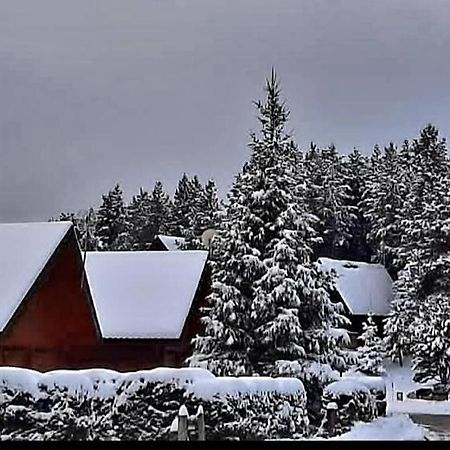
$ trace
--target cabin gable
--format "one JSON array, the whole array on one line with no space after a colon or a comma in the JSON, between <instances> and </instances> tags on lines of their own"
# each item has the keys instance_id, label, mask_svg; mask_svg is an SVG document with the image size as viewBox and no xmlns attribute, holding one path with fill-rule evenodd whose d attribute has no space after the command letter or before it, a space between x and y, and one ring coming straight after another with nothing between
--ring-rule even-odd
<instances>
[{"instance_id":1,"label":"cabin gable","mask_svg":"<svg viewBox=\"0 0 450 450\"><path fill-rule=\"evenodd\" d=\"M0 363L22 367L32 367L43 370L60 364L60 355L75 342L79 345L94 345L98 338L97 328L90 303L85 289L81 285L82 268L80 262L79 251L72 228L56 250L3 332L0 336Z\"/></svg>"}]
</instances>

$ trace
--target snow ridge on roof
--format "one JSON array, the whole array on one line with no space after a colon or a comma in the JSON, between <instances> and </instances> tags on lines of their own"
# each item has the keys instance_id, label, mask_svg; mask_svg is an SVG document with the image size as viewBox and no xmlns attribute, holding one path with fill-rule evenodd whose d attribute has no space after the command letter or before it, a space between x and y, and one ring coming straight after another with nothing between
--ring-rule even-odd
<instances>
[{"instance_id":1,"label":"snow ridge on roof","mask_svg":"<svg viewBox=\"0 0 450 450\"><path fill-rule=\"evenodd\" d=\"M102 336L106 338L145 338L177 339L180 337L206 263L208 251L181 251L91 252L87 253L85 268Z\"/></svg>"},{"instance_id":2,"label":"snow ridge on roof","mask_svg":"<svg viewBox=\"0 0 450 450\"><path fill-rule=\"evenodd\" d=\"M0 333L4 330L8 323L62 240L72 226L72 222L35 222L31 223L12 223L0 224L0 284L1 288L0 295Z\"/></svg>"},{"instance_id":3,"label":"snow ridge on roof","mask_svg":"<svg viewBox=\"0 0 450 450\"><path fill-rule=\"evenodd\" d=\"M180 247L185 243L185 239L181 237L162 235L157 235L157 236L162 242L167 249L167 250L171 251L180 250Z\"/></svg>"},{"instance_id":4,"label":"snow ridge on roof","mask_svg":"<svg viewBox=\"0 0 450 450\"><path fill-rule=\"evenodd\" d=\"M385 316L389 313L392 299L392 280L384 266L380 264L372 264L354 261L336 260L329 258L319 258L318 262L326 271L335 270L337 274L337 278L335 282L337 291L341 295L342 299L353 315L365 315L369 314Z\"/></svg>"}]
</instances>

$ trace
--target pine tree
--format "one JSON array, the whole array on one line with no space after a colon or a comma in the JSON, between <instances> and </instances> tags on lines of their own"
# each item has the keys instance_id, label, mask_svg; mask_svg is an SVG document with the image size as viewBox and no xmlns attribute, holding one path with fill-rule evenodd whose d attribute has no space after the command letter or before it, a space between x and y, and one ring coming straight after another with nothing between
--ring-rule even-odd
<instances>
[{"instance_id":1,"label":"pine tree","mask_svg":"<svg viewBox=\"0 0 450 450\"><path fill-rule=\"evenodd\" d=\"M301 157L293 140L284 130L289 113L280 99L280 92L275 75L273 71L266 85L267 97L265 103L257 102L261 132L251 134L251 157L236 178L228 197L227 213L220 233L213 242L212 291L204 319L205 333L193 339L195 350L191 362L206 361L209 369L218 374L230 374L271 373L278 358L307 358L332 357L335 349L332 329L341 318L328 297L327 284L318 269L311 261L311 248L316 238L312 223L316 220L306 209L304 202L305 181L300 163Z\"/></svg>"},{"instance_id":2,"label":"pine tree","mask_svg":"<svg viewBox=\"0 0 450 450\"><path fill-rule=\"evenodd\" d=\"M398 253L399 267L404 266L410 258L412 252L416 252L421 260L433 259L450 250L448 227L450 217L449 200L450 177L448 160L446 158L446 150L445 141L439 139L437 129L430 125L423 129L419 138L411 144L409 169L410 187L405 197L401 211L403 235L401 242L401 248Z\"/></svg>"},{"instance_id":3,"label":"pine tree","mask_svg":"<svg viewBox=\"0 0 450 450\"><path fill-rule=\"evenodd\" d=\"M401 222L402 218L401 213L405 195L407 194L409 181L406 170L399 157L397 148L391 143L382 154L376 145L370 160L366 187L361 204L364 216L369 226L367 238L374 254L374 260L385 265L394 278L399 269L397 262L398 253L401 246Z\"/></svg>"},{"instance_id":4,"label":"pine tree","mask_svg":"<svg viewBox=\"0 0 450 450\"><path fill-rule=\"evenodd\" d=\"M123 237L125 217L125 209L122 191L118 183L107 195L102 195L103 201L97 213L96 234L99 242L99 250L116 250L118 246L118 239L120 235L122 239Z\"/></svg>"},{"instance_id":5,"label":"pine tree","mask_svg":"<svg viewBox=\"0 0 450 450\"><path fill-rule=\"evenodd\" d=\"M412 258L406 266L400 273L398 278L393 286L393 298L392 307L390 312L385 320L384 327L384 341L387 355L393 360L398 359L401 365L403 362L403 356L410 353L414 340L414 335L413 324L414 318L417 313L417 300L420 294L420 288L421 279L427 270L418 258Z\"/></svg>"},{"instance_id":6,"label":"pine tree","mask_svg":"<svg viewBox=\"0 0 450 450\"><path fill-rule=\"evenodd\" d=\"M179 181L173 198L172 219L170 226L170 235L184 237L192 227L194 220L194 218L198 210L199 195L201 197L203 188L196 176L191 180L185 173Z\"/></svg>"},{"instance_id":7,"label":"pine tree","mask_svg":"<svg viewBox=\"0 0 450 450\"><path fill-rule=\"evenodd\" d=\"M171 214L172 204L168 194L165 191L162 182L157 181L151 194L150 202L149 217L150 228L149 229L149 236L146 243L150 243L157 234L164 234L169 233L169 228L171 220ZM149 244L144 248L148 250Z\"/></svg>"},{"instance_id":8,"label":"pine tree","mask_svg":"<svg viewBox=\"0 0 450 450\"><path fill-rule=\"evenodd\" d=\"M218 221L219 221L218 213L220 208L215 180L209 179L204 188L204 194L201 198L201 200L195 226L196 235L208 229L216 229L219 225Z\"/></svg>"},{"instance_id":9,"label":"pine tree","mask_svg":"<svg viewBox=\"0 0 450 450\"><path fill-rule=\"evenodd\" d=\"M245 189L244 176L245 166L243 172L237 176L229 194L227 213L221 232L217 235L213 242L210 261L212 284L212 291L208 299L208 306L203 309L205 315L202 319L205 328L203 333L193 339L194 349L193 355L188 361L194 365L206 362L208 369L219 375L241 375L251 373L252 367L247 350L253 345L253 339L251 334L252 326L249 319L249 311L254 292L253 284L255 279L259 278L264 268L259 258L260 253L254 246L255 237L253 233L244 233L248 228L249 217L245 212L245 207L240 203L245 198L241 194Z\"/></svg>"},{"instance_id":10,"label":"pine tree","mask_svg":"<svg viewBox=\"0 0 450 450\"><path fill-rule=\"evenodd\" d=\"M412 141L405 141L400 151L391 143L385 150L382 156L378 150L372 156L367 185L362 202L364 213L370 225L368 239L375 252L375 259L385 264L393 277L397 277L398 272L404 268L409 258L409 252L416 247L417 237L423 225L428 225L425 217L430 215L432 209L440 210L442 198L435 198L446 192L449 169L445 140L439 138L437 127L429 125L421 131L419 138ZM435 205L431 208L427 206L430 201Z\"/></svg>"},{"instance_id":11,"label":"pine tree","mask_svg":"<svg viewBox=\"0 0 450 450\"><path fill-rule=\"evenodd\" d=\"M421 382L433 380L438 380L441 384L450 385L450 300L448 292L442 293L432 294L426 297L419 307L419 312L414 323L416 328L415 331L417 335L416 343L413 347L413 367L415 371L415 380Z\"/></svg>"},{"instance_id":12,"label":"pine tree","mask_svg":"<svg viewBox=\"0 0 450 450\"><path fill-rule=\"evenodd\" d=\"M218 229L220 218L220 209L219 200L217 194L217 188L214 180L210 179L203 189L198 189L198 192L197 202L195 214L193 215L191 228L189 230L185 235L186 241L183 248L188 249L203 249L204 247L201 238L203 232L209 229L214 230Z\"/></svg>"},{"instance_id":13,"label":"pine tree","mask_svg":"<svg viewBox=\"0 0 450 450\"><path fill-rule=\"evenodd\" d=\"M416 372L415 379L419 381L425 381L435 379L442 383L446 384L450 382L450 341L449 336L450 318L449 314L450 308L450 302L448 294L450 290L450 255L447 253L434 260L423 265L421 273L415 273L415 291L414 302L410 306L410 326L408 331L412 336L411 353L413 357L413 366Z\"/></svg>"},{"instance_id":14,"label":"pine tree","mask_svg":"<svg viewBox=\"0 0 450 450\"><path fill-rule=\"evenodd\" d=\"M433 293L428 290L427 284L439 258L450 251L450 184L449 167L444 140L439 139L437 129L428 125L421 133L419 138L410 143L405 142L402 152L403 161L408 161L407 172L409 183L398 214L402 234L396 254L395 265L399 268L398 279L394 284L394 295L393 308L385 324L385 338L389 356L394 358L401 353L409 353L422 340L417 334L416 318L422 307L422 302L438 297L426 297Z\"/></svg>"},{"instance_id":15,"label":"pine tree","mask_svg":"<svg viewBox=\"0 0 450 450\"><path fill-rule=\"evenodd\" d=\"M363 331L359 338L362 343L362 346L358 348L358 368L364 373L368 375L380 375L384 372L383 365L383 352L382 339L379 337L378 328L373 319L372 315L369 314L368 318L363 324Z\"/></svg>"},{"instance_id":16,"label":"pine tree","mask_svg":"<svg viewBox=\"0 0 450 450\"><path fill-rule=\"evenodd\" d=\"M363 155L356 149L343 161L343 177L349 187L349 191L348 204L353 213L349 232L350 236L348 250L345 259L370 262L371 251L367 241L368 226L366 218L364 216L362 207L363 195L366 188L367 178L369 174L368 169L368 158Z\"/></svg>"},{"instance_id":17,"label":"pine tree","mask_svg":"<svg viewBox=\"0 0 450 450\"><path fill-rule=\"evenodd\" d=\"M139 193L133 197L127 208L126 220L127 224L129 243L130 250L140 251L138 250L145 250L148 244L152 240L152 236L149 236L150 220L150 197L147 191L145 191L141 186Z\"/></svg>"},{"instance_id":18,"label":"pine tree","mask_svg":"<svg viewBox=\"0 0 450 450\"><path fill-rule=\"evenodd\" d=\"M342 158L338 154L336 148L333 144L324 149L319 149L312 143L310 149L306 155L305 162L308 179L308 190L307 195L310 212L319 218L316 228L321 239L322 243L316 247L315 255L320 256L343 257L348 253L351 239L351 229L354 218L354 208L350 205L351 193L348 185Z\"/></svg>"}]
</instances>

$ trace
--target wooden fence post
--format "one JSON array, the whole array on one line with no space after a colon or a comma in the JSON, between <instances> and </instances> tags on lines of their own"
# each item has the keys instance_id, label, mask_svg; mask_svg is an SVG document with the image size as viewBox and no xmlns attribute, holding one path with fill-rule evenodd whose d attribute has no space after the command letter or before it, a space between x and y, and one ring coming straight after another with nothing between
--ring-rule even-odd
<instances>
[{"instance_id":1,"label":"wooden fence post","mask_svg":"<svg viewBox=\"0 0 450 450\"><path fill-rule=\"evenodd\" d=\"M169 440L174 441L176 441L178 438L178 416L176 416L172 422L170 429L169 436Z\"/></svg>"},{"instance_id":2,"label":"wooden fence post","mask_svg":"<svg viewBox=\"0 0 450 450\"><path fill-rule=\"evenodd\" d=\"M187 409L185 405L182 405L179 410L178 415L178 441L187 441L188 439L188 413Z\"/></svg>"},{"instance_id":3,"label":"wooden fence post","mask_svg":"<svg viewBox=\"0 0 450 450\"><path fill-rule=\"evenodd\" d=\"M336 425L337 413L338 406L335 402L331 402L326 406L327 412L327 429L330 434L333 434Z\"/></svg>"},{"instance_id":4,"label":"wooden fence post","mask_svg":"<svg viewBox=\"0 0 450 450\"><path fill-rule=\"evenodd\" d=\"M201 404L198 408L197 413L197 424L198 440L201 441L205 441L205 424L204 413L202 405Z\"/></svg>"}]
</instances>

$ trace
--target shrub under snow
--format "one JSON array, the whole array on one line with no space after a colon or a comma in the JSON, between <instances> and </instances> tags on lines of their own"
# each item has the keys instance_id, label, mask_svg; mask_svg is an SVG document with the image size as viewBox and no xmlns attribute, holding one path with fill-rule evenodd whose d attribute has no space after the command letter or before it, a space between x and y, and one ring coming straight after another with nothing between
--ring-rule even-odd
<instances>
[{"instance_id":1,"label":"shrub under snow","mask_svg":"<svg viewBox=\"0 0 450 450\"><path fill-rule=\"evenodd\" d=\"M72 371L55 371L44 373L18 368L1 368L0 373L0 418L1 440L141 440L168 439L170 427L181 405L186 405L190 413L194 414L200 404L205 411L206 439L259 439L300 436L305 434L308 423L306 416L306 397L302 383L296 378L246 377L216 377L204 369L172 369L160 368L152 370L124 373L101 369Z\"/></svg>"},{"instance_id":2,"label":"shrub under snow","mask_svg":"<svg viewBox=\"0 0 450 450\"><path fill-rule=\"evenodd\" d=\"M362 421L366 422L372 420L378 415L376 399L376 395L371 392L371 387L360 380L355 378L344 378L330 384L325 388L322 400L323 408L322 412L325 425L326 421L326 406L331 403L336 403L337 407L337 419L335 433L338 434L348 431L355 422ZM381 388L375 384L372 388L377 391ZM326 429L322 430L326 435Z\"/></svg>"}]
</instances>

